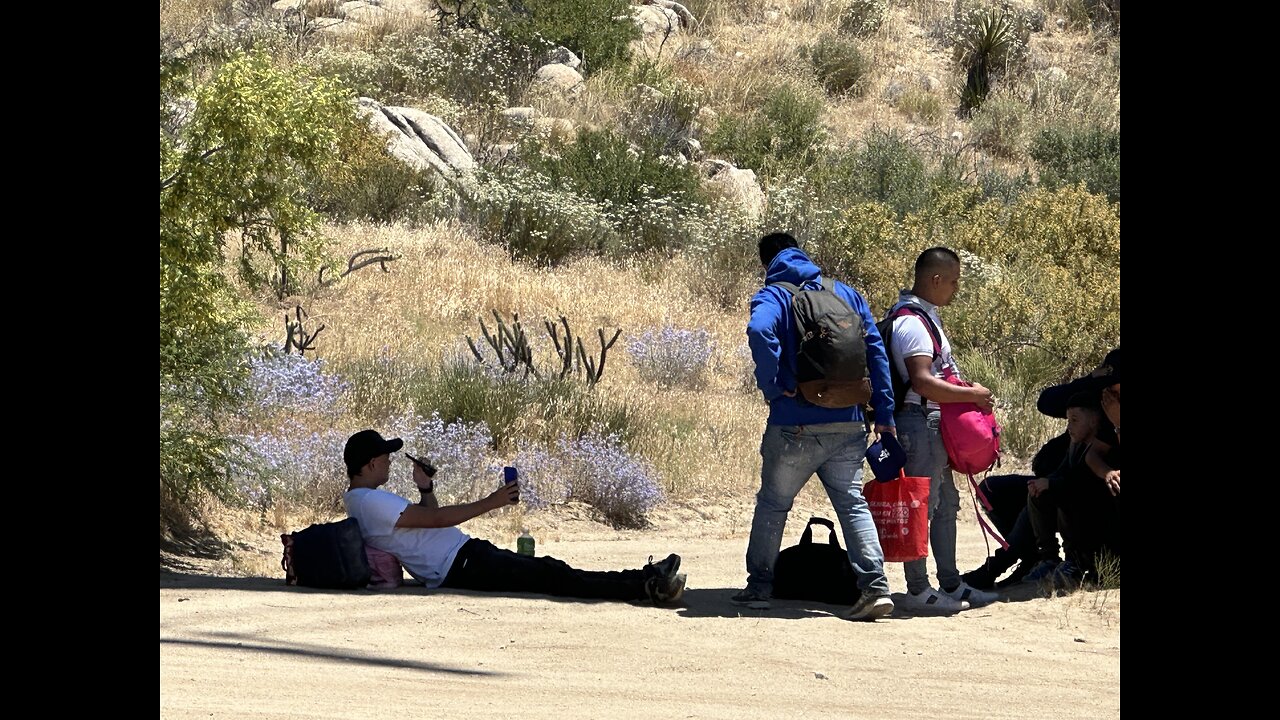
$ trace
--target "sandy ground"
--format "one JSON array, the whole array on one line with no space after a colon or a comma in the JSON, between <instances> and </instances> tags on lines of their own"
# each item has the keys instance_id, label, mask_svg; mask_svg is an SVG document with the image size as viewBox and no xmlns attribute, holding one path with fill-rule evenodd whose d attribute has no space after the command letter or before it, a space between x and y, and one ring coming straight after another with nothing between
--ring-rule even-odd
<instances>
[{"instance_id":1,"label":"sandy ground","mask_svg":"<svg viewBox=\"0 0 1280 720\"><path fill-rule=\"evenodd\" d=\"M160 574L160 717L166 718L389 718L401 713L430 718L922 718L1026 718L1051 712L1056 717L1104 718L1120 715L1120 591L1083 591L1054 598L1035 588L1019 589L997 604L948 617L913 617L898 613L873 624L840 619L841 606L778 600L769 611L733 607L727 598L743 585L749 503L739 502L709 511L691 504L663 511L649 531L616 531L575 517L541 515L539 551L588 569L638 567L651 555L680 552L689 587L679 607L562 600L532 595L509 596L407 587L389 591L324 591L285 587L270 533L262 533L258 577L229 576L192 564ZM986 551L975 521L962 510L959 553L961 571L977 566ZM810 496L810 506L794 509L783 546L794 545L810 512L824 507ZM466 526L472 534L512 544L501 521ZM894 593L904 592L901 565L888 566Z\"/></svg>"}]
</instances>

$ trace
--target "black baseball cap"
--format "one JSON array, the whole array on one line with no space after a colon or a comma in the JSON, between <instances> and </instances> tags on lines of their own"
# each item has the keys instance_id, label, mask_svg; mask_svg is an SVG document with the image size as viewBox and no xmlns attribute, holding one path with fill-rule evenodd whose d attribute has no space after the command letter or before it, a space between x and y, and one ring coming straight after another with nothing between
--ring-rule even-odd
<instances>
[{"instance_id":1,"label":"black baseball cap","mask_svg":"<svg viewBox=\"0 0 1280 720\"><path fill-rule=\"evenodd\" d=\"M354 475L372 459L381 455L398 451L404 446L401 438L385 439L376 431L371 429L366 429L351 436L348 440L344 449L343 458L350 474Z\"/></svg>"}]
</instances>

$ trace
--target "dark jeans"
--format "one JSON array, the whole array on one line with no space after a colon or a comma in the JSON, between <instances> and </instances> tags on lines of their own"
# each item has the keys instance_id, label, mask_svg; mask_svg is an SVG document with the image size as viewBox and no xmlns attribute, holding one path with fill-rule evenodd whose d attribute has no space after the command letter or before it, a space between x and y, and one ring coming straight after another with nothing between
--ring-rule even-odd
<instances>
[{"instance_id":1,"label":"dark jeans","mask_svg":"<svg viewBox=\"0 0 1280 720\"><path fill-rule=\"evenodd\" d=\"M1120 523L1119 498L1111 495L1103 481L1084 468L1080 468L1067 476L1037 498L1028 498L1027 510L1036 539L1038 555L1041 559L1057 558L1057 542L1053 532L1061 532L1067 558L1084 571L1094 571L1097 554L1105 549L1118 557L1120 553L1119 527Z\"/></svg>"},{"instance_id":2,"label":"dark jeans","mask_svg":"<svg viewBox=\"0 0 1280 720\"><path fill-rule=\"evenodd\" d=\"M1095 571L1097 555L1105 549L1117 559L1120 555L1120 500L1118 496L1112 496L1101 479L1089 473L1088 477L1072 477L1059 500L1059 526L1067 547L1067 557L1078 566L1089 573Z\"/></svg>"},{"instance_id":3,"label":"dark jeans","mask_svg":"<svg viewBox=\"0 0 1280 720\"><path fill-rule=\"evenodd\" d=\"M991 570L993 578L997 578L1020 562L1034 562L1036 558L1036 540L1027 511L1027 482L1035 478L1025 475L999 475L986 477L980 486L993 508L986 513L1009 544L1009 548L998 548L987 561L986 565ZM1056 537L1052 551L1057 554Z\"/></svg>"},{"instance_id":4,"label":"dark jeans","mask_svg":"<svg viewBox=\"0 0 1280 720\"><path fill-rule=\"evenodd\" d=\"M638 600L647 598L644 571L639 569L618 571L590 571L575 569L564 562L549 556L530 557L497 547L485 540L474 538L467 541L459 551L441 587L494 592L530 592L555 596L593 599Z\"/></svg>"},{"instance_id":5,"label":"dark jeans","mask_svg":"<svg viewBox=\"0 0 1280 720\"><path fill-rule=\"evenodd\" d=\"M1036 555L1039 560L1055 560L1059 559L1057 534L1059 530L1059 506L1060 497L1065 491L1067 481L1063 479L1061 483L1042 492L1037 496L1027 495L1026 513L1033 531ZM1064 532L1064 544L1069 554L1071 550L1071 542Z\"/></svg>"}]
</instances>

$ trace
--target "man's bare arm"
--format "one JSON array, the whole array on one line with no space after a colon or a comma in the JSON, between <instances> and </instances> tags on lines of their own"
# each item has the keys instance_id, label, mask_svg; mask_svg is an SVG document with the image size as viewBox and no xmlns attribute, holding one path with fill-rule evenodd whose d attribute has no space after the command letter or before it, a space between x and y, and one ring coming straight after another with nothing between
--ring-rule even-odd
<instances>
[{"instance_id":1,"label":"man's bare arm","mask_svg":"<svg viewBox=\"0 0 1280 720\"><path fill-rule=\"evenodd\" d=\"M971 388L954 385L932 375L932 358L926 355L920 355L905 358L905 363L913 390L926 399L939 403L971 402L986 410L992 409L993 393L982 385L974 384Z\"/></svg>"},{"instance_id":2,"label":"man's bare arm","mask_svg":"<svg viewBox=\"0 0 1280 720\"><path fill-rule=\"evenodd\" d=\"M435 509L439 507L438 500L434 494L434 481L432 477L428 476L421 466L414 462L413 473L413 480L420 492L420 497L419 506Z\"/></svg>"},{"instance_id":3,"label":"man's bare arm","mask_svg":"<svg viewBox=\"0 0 1280 720\"><path fill-rule=\"evenodd\" d=\"M402 513L396 524L396 528L435 528L452 527L496 509L518 502L519 486L515 482L502 487L483 499L470 503L441 507L431 507L421 504L408 506Z\"/></svg>"}]
</instances>

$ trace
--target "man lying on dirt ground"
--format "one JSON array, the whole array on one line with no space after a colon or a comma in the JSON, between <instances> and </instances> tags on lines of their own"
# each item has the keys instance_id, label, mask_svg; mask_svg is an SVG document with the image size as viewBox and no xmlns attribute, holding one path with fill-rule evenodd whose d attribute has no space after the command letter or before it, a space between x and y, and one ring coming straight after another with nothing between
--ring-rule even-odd
<instances>
[{"instance_id":1,"label":"man lying on dirt ground","mask_svg":"<svg viewBox=\"0 0 1280 720\"><path fill-rule=\"evenodd\" d=\"M412 476L422 495L418 505L379 487L388 481L392 453L400 450L404 442L398 438L387 440L371 428L349 437L343 453L351 488L343 495L349 516L358 520L365 543L396 557L410 574L430 588L440 587L495 592L528 592L567 597L629 601L647 599L657 604L679 601L685 586L685 574L678 574L681 557L675 554L639 569L616 571L589 571L576 569L550 556L530 557L496 547L487 541L470 537L456 527L460 523L519 501L519 484L510 482L481 500L464 504L440 507L434 494L434 480L415 462Z\"/></svg>"}]
</instances>

